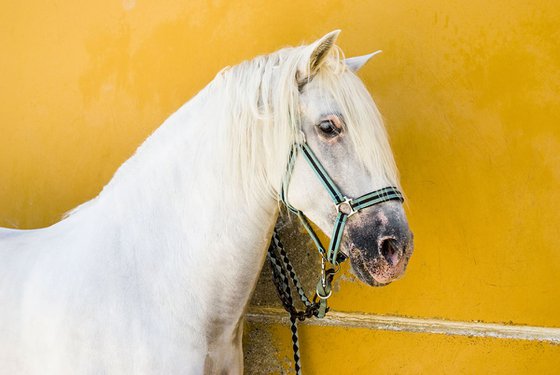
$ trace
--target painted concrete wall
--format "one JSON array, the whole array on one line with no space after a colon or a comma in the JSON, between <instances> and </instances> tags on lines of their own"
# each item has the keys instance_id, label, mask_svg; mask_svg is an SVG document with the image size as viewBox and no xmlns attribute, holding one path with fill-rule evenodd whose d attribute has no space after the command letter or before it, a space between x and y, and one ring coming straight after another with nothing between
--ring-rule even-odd
<instances>
[{"instance_id":1,"label":"painted concrete wall","mask_svg":"<svg viewBox=\"0 0 560 375\"><path fill-rule=\"evenodd\" d=\"M41 227L56 222L63 212L95 196L122 162L171 113L205 85L223 67L284 46L310 41L337 27L343 30L339 43L349 57L382 48L385 52L360 72L385 117L408 198L407 208L417 248L405 279L379 290L361 284L347 272L340 278L332 305L337 311L457 321L560 328L560 240L557 233L560 226L560 52L557 41L560 35L560 4L556 1L409 1L224 2L101 0L93 2L7 2L0 13L0 226L23 228ZM547 342L390 331L364 328L305 326L302 331L304 369L309 373L555 373L560 366L560 347ZM248 373L284 372L289 366L288 329L267 319L248 322ZM272 305L264 279L254 302L255 307ZM262 342L273 345L265 354Z\"/></svg>"}]
</instances>

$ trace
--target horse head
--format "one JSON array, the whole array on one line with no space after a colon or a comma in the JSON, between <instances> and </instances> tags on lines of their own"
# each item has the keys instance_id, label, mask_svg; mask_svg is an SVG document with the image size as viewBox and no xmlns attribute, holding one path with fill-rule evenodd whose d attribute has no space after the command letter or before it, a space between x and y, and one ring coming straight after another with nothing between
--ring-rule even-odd
<instances>
[{"instance_id":1,"label":"horse head","mask_svg":"<svg viewBox=\"0 0 560 375\"><path fill-rule=\"evenodd\" d=\"M385 285L402 276L413 250L413 237L408 225L402 203L402 196L398 190L399 184L398 175L382 120L370 95L360 80L355 74L374 54L344 60L340 51L334 44L339 32L335 30L302 49L301 59L297 71L296 79L299 86L299 128L302 133L298 144L305 144L304 148L297 148L289 174L289 182L285 182L286 202L293 211L302 213L326 233L333 233L330 241L340 241L340 258L331 258L334 264L339 260L349 256L353 270L361 280L370 285L377 286ZM343 229L336 240L336 227L341 220L339 216L344 218ZM378 200L368 205L360 204L377 197Z\"/></svg>"}]
</instances>

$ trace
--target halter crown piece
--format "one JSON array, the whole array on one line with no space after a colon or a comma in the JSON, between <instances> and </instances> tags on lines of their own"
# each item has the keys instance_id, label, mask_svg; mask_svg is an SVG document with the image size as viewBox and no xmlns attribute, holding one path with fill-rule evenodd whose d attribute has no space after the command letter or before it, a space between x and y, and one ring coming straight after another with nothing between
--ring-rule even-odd
<instances>
[{"instance_id":1,"label":"halter crown piece","mask_svg":"<svg viewBox=\"0 0 560 375\"><path fill-rule=\"evenodd\" d=\"M340 263L346 260L346 256L339 251L345 225L350 216L368 207L384 202L393 200L404 201L403 196L396 187L390 186L374 191L352 199L345 196L335 184L304 139L302 143L296 143L292 146L286 171L279 197L289 211L297 215L313 241L321 255L321 278L318 283L312 303L307 297L291 264L275 229L268 253L268 258L273 274L273 279L279 296L290 317L294 357L294 365L296 374L301 375L301 367L298 341L297 320L302 321L313 316L323 318L328 311L327 300L332 294L331 283ZM304 213L288 203L287 192L296 157L300 152L325 188L333 201L337 213L329 245L326 251ZM289 281L294 285L302 302L306 307L306 311L297 311L293 303ZM330 263L335 267L327 269L324 263Z\"/></svg>"}]
</instances>

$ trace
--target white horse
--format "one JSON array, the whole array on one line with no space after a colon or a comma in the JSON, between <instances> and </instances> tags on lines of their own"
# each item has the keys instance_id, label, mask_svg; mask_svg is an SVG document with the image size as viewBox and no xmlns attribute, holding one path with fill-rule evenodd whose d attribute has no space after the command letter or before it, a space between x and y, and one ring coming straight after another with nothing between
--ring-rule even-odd
<instances>
[{"instance_id":1,"label":"white horse","mask_svg":"<svg viewBox=\"0 0 560 375\"><path fill-rule=\"evenodd\" d=\"M371 56L343 60L340 50L333 45L339 32L335 30L308 46L283 49L222 71L210 84L163 123L121 167L97 197L73 210L61 221L48 228L33 230L0 229L0 374L241 374L243 370L241 341L243 316L265 257L266 250L279 210L278 194L286 171L290 148L303 137L343 193L351 198L388 185L398 186L397 173L385 131L371 97L355 73ZM348 220L341 251L350 257L354 271L369 285L385 284L401 276L412 251L412 240L401 204L392 200L361 211ZM302 211L324 231L330 233L336 210L328 194L304 160L298 154L287 192L291 205Z\"/></svg>"}]
</instances>

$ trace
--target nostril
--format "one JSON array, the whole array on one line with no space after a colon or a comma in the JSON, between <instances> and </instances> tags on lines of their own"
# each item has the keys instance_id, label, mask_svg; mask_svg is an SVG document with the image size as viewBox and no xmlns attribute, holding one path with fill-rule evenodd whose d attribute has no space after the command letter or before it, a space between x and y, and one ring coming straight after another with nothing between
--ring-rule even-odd
<instances>
[{"instance_id":1,"label":"nostril","mask_svg":"<svg viewBox=\"0 0 560 375\"><path fill-rule=\"evenodd\" d=\"M399 262L402 255L402 252L399 247L397 241L391 238L388 238L381 241L380 246L380 252L381 254L391 266L395 266Z\"/></svg>"}]
</instances>

